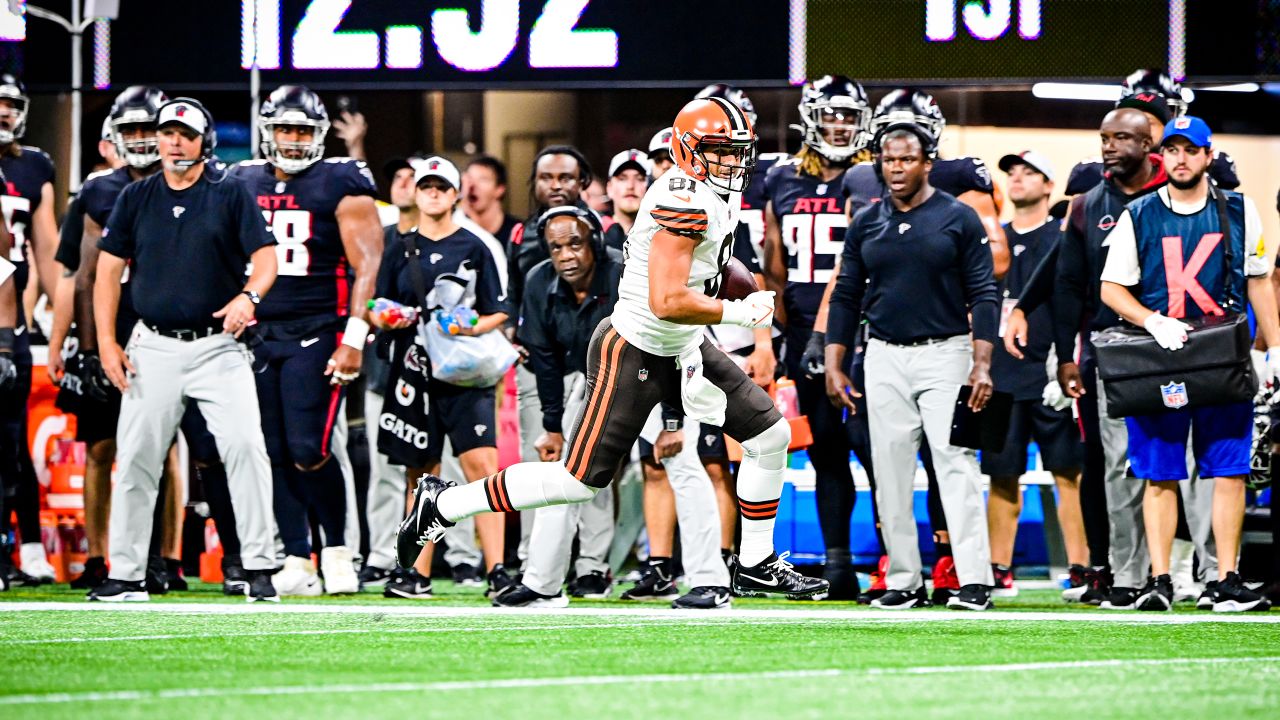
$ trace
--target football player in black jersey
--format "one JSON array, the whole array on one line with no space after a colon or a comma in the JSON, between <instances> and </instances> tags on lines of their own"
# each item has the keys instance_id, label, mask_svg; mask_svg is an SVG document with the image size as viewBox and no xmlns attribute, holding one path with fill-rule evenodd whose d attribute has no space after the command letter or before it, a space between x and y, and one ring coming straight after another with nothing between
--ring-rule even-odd
<instances>
[{"instance_id":1,"label":"football player in black jersey","mask_svg":"<svg viewBox=\"0 0 1280 720\"><path fill-rule=\"evenodd\" d=\"M1153 144L1163 136L1164 126L1171 120L1186 114L1190 105L1182 96L1182 87L1164 72L1152 69L1139 69L1128 76L1122 84L1121 95L1115 107L1128 107L1140 110L1146 114L1151 126ZM1071 170L1065 191L1066 196L1073 196L1085 193L1102 181L1106 168L1100 156L1077 163ZM1240 182L1233 159L1222 150L1214 149L1214 158L1208 173L1218 186L1230 190L1238 188Z\"/></svg>"},{"instance_id":2,"label":"football player in black jersey","mask_svg":"<svg viewBox=\"0 0 1280 720\"><path fill-rule=\"evenodd\" d=\"M318 595L321 589L313 564L308 509L314 511L320 523L325 546L319 553L325 593L355 593L360 588L347 541L347 489L343 472L330 447L348 383L358 376L369 330L365 305L371 299L383 248L383 234L375 203L375 180L363 162L347 158L323 158L330 117L318 95L305 87L286 85L275 90L262 105L258 119L263 159L243 162L230 172L254 194L276 238L278 276L271 294L263 299L257 313L259 338L257 388L267 449L272 462L276 518L287 558L274 581L280 594Z\"/></svg>"},{"instance_id":3,"label":"football player in black jersey","mask_svg":"<svg viewBox=\"0 0 1280 720\"><path fill-rule=\"evenodd\" d=\"M805 85L799 105L803 143L795 157L775 164L765 179L765 265L767 286L781 297L781 311L776 314L785 321L785 363L788 376L795 381L800 408L812 427L814 452L809 455L817 477L817 507L826 549L825 577L831 584L830 600L852 600L859 595L858 583L850 562L849 522L856 498L848 459L850 444L842 424L841 411L827 402L824 377L803 367L802 356L814 333L813 327L826 285L832 280L847 223L841 189L844 174L866 149L871 111L864 88L847 77L826 75Z\"/></svg>"},{"instance_id":4,"label":"football player in black jersey","mask_svg":"<svg viewBox=\"0 0 1280 720\"><path fill-rule=\"evenodd\" d=\"M30 310L36 300L35 285L27 292L31 274L28 257L34 258L40 287L52 298L59 275L54 258L58 237L54 211L54 167L48 155L41 149L19 143L26 128L29 99L21 82L11 74L0 75L0 168L5 182L4 193L0 193L0 208L8 231L12 237L7 258L16 266L13 281L19 297L12 358L17 370L17 383L0 397L0 472L12 493L22 539L22 562L25 572L43 582L51 582L54 576L40 539L38 486L27 441L27 401L30 394L32 365L28 330ZM0 525L7 525L7 516L0 519Z\"/></svg>"},{"instance_id":5,"label":"football player in black jersey","mask_svg":"<svg viewBox=\"0 0 1280 720\"><path fill-rule=\"evenodd\" d=\"M17 368L13 359L13 345L18 301L13 275L16 270L15 266L6 259L9 246L9 238L6 232L0 231L0 304L0 393L7 392L17 379ZM7 536L0 536L0 591L8 590L10 585L9 576L12 572L11 563L11 552L8 546ZM0 515L8 515L4 503L6 496L4 475L0 473Z\"/></svg>"}]
</instances>

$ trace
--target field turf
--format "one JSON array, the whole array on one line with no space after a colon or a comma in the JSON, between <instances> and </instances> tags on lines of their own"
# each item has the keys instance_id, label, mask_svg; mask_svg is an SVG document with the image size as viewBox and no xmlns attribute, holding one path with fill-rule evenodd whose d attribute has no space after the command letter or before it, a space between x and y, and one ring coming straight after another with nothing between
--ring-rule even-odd
<instances>
[{"instance_id":1,"label":"field turf","mask_svg":"<svg viewBox=\"0 0 1280 720\"><path fill-rule=\"evenodd\" d=\"M842 604L737 599L732 611L697 614L613 601L576 603L567 611L494 611L472 590L437 581L436 601L390 601L371 591L345 599L290 600L270 607L223 597L214 586L196 584L193 591L130 606L90 604L65 586L14 589L0 597L0 718L307 718L492 718L605 720L615 718L1037 718L1275 718L1280 707L1280 611L1223 617L1184 609L1169 614L1117 613L1065 607L1053 590L1024 591L1019 598L999 601L999 611L976 616L942 609L891 613Z\"/></svg>"}]
</instances>

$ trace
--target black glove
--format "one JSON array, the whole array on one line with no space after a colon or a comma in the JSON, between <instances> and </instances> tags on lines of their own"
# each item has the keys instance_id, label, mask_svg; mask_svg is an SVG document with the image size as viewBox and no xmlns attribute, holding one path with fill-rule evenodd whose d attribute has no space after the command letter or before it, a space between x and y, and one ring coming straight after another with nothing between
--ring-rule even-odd
<instances>
[{"instance_id":1,"label":"black glove","mask_svg":"<svg viewBox=\"0 0 1280 720\"><path fill-rule=\"evenodd\" d=\"M7 352L0 352L0 391L7 391L13 388L17 382L17 368L12 358L12 354Z\"/></svg>"},{"instance_id":2,"label":"black glove","mask_svg":"<svg viewBox=\"0 0 1280 720\"><path fill-rule=\"evenodd\" d=\"M110 392L114 388L102 367L98 354L94 351L89 351L81 354L79 365L79 374L83 394L97 402L104 403L108 402Z\"/></svg>"},{"instance_id":3,"label":"black glove","mask_svg":"<svg viewBox=\"0 0 1280 720\"><path fill-rule=\"evenodd\" d=\"M813 330L806 344L801 360L801 366L809 377L825 374L825 333Z\"/></svg>"}]
</instances>

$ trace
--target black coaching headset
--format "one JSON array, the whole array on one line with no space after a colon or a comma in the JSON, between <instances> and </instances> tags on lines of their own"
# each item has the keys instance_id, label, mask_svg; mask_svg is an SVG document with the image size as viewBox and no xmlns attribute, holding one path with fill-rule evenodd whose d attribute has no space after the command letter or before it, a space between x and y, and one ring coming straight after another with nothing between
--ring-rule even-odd
<instances>
[{"instance_id":1,"label":"black coaching headset","mask_svg":"<svg viewBox=\"0 0 1280 720\"><path fill-rule=\"evenodd\" d=\"M587 223L591 229L591 244L595 258L601 258L605 252L604 232L603 223L599 216L592 210L576 206L565 205L551 208L543 213L537 221L536 230L537 235L545 244L545 231L550 221L557 217L567 216L574 217Z\"/></svg>"}]
</instances>

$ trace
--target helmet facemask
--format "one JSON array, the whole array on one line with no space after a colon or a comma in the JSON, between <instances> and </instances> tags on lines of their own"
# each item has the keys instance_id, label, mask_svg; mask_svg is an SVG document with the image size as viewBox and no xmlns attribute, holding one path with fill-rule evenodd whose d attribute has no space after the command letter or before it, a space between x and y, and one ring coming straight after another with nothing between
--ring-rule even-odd
<instances>
[{"instance_id":1,"label":"helmet facemask","mask_svg":"<svg viewBox=\"0 0 1280 720\"><path fill-rule=\"evenodd\" d=\"M804 134L804 144L812 148L828 161L837 163L847 161L867 146L871 138L867 130L872 111L865 103L861 103L850 97L835 97L813 102L804 102L800 105L801 129ZM848 138L843 142L838 142L843 138Z\"/></svg>"},{"instance_id":2,"label":"helmet facemask","mask_svg":"<svg viewBox=\"0 0 1280 720\"><path fill-rule=\"evenodd\" d=\"M140 170L145 170L160 160L156 130L156 114L141 108L132 108L109 120L109 134L118 156L131 167ZM142 129L144 133L140 138L134 131Z\"/></svg>"},{"instance_id":3,"label":"helmet facemask","mask_svg":"<svg viewBox=\"0 0 1280 720\"><path fill-rule=\"evenodd\" d=\"M720 192L731 193L742 193L749 184L757 159L756 141L750 131L742 131L750 139L732 139L721 136L706 136L690 148L687 138L681 138L680 142L689 149L696 163L704 168L705 182ZM716 160L708 156L709 151L715 154Z\"/></svg>"},{"instance_id":4,"label":"helmet facemask","mask_svg":"<svg viewBox=\"0 0 1280 720\"><path fill-rule=\"evenodd\" d=\"M10 124L8 128L0 127L0 145L8 145L19 139L24 135L27 118L28 104L28 99L25 95L19 94L12 88L7 87L0 89L0 100L7 100L12 104L12 108L8 109L7 113L10 119Z\"/></svg>"},{"instance_id":5,"label":"helmet facemask","mask_svg":"<svg viewBox=\"0 0 1280 720\"><path fill-rule=\"evenodd\" d=\"M276 117L262 118L259 122L261 151L271 164L288 174L295 174L303 171L323 158L325 137L331 124L326 120L315 120L298 111L287 111ZM310 127L313 131L312 137L307 141L293 142L277 142L275 132L278 127Z\"/></svg>"}]
</instances>

